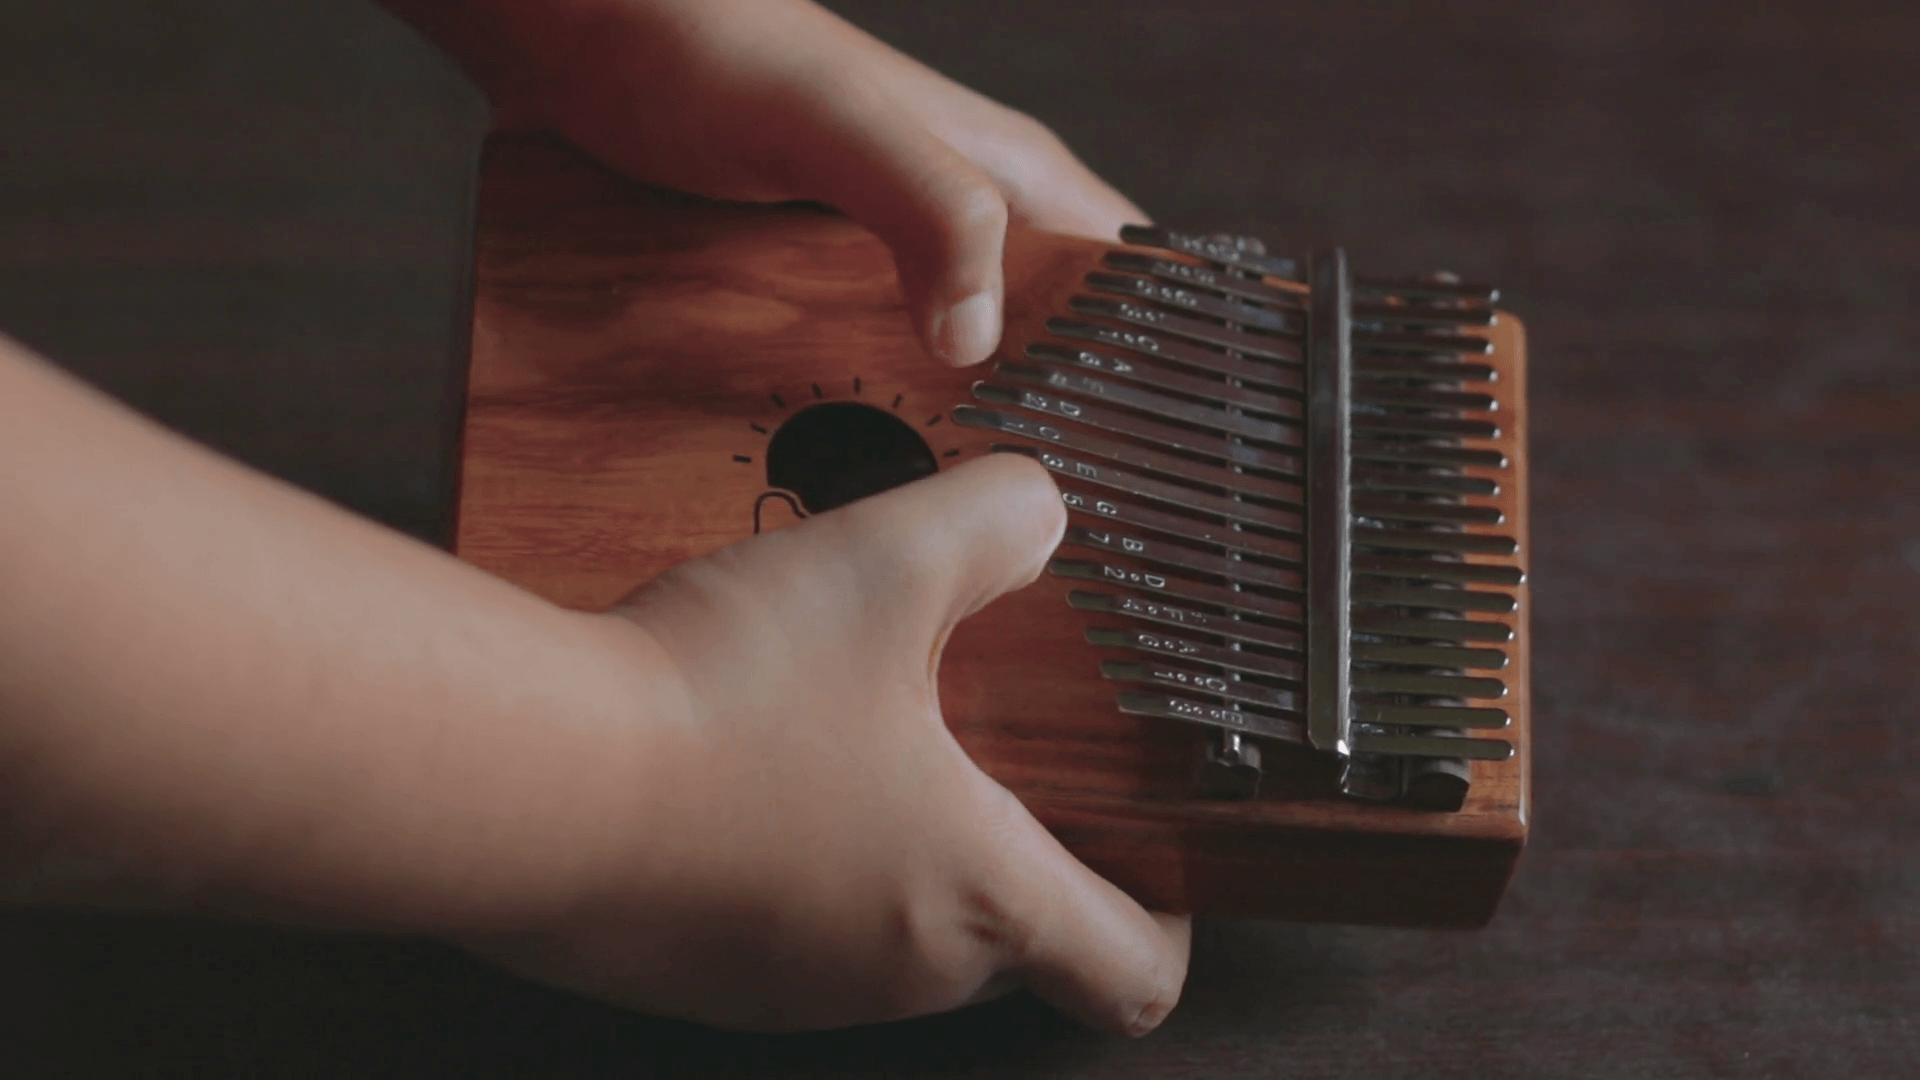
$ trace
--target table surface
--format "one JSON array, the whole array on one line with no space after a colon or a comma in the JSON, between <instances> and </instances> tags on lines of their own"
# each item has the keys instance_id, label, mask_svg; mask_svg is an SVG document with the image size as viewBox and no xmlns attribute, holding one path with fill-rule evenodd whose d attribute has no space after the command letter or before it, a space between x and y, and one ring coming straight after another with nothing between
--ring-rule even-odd
<instances>
[{"instance_id":1,"label":"table surface","mask_svg":"<svg viewBox=\"0 0 1920 1080\"><path fill-rule=\"evenodd\" d=\"M521 984L435 946L131 917L36 913L0 918L0 1046L26 1074L1069 1076L1893 1076L1920 1059L1920 797L1920 490L1920 18L1897 2L1343 4L848 0L831 6L945 71L1040 118L1162 221L1248 231L1292 248L1342 242L1360 264L1389 272L1443 266L1500 282L1532 331L1537 829L1502 912L1487 931L1444 934L1202 921L1185 1003L1160 1033L1134 1044L1089 1034L1022 998L913 1024L804 1037L732 1036L621 1013ZM447 65L374 10L336 0L5 3L0 49L0 327L182 431L398 527L432 537L446 513L447 380L467 230L465 196L485 111Z\"/></svg>"}]
</instances>

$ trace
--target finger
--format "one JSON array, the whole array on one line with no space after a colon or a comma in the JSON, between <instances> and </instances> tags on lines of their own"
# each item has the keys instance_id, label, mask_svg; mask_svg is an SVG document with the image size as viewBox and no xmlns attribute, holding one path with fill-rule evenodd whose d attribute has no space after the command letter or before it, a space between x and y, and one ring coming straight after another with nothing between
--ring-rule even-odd
<instances>
[{"instance_id":1,"label":"finger","mask_svg":"<svg viewBox=\"0 0 1920 1080\"><path fill-rule=\"evenodd\" d=\"M877 235L891 249L917 333L928 353L960 367L984 361L997 345L1002 331L1004 291L1002 264L1008 208L992 179L873 84L844 81L825 87L787 138L779 167L788 188L830 203Z\"/></svg>"},{"instance_id":2,"label":"finger","mask_svg":"<svg viewBox=\"0 0 1920 1080\"><path fill-rule=\"evenodd\" d=\"M1002 826L994 840L988 871L1006 901L1005 922L1015 930L1005 936L1015 944L1006 964L1038 997L1091 1026L1132 1036L1143 1035L1157 1027L1177 1004L1186 977L1190 947L1190 920L1184 916L1152 914L1077 860L1009 794L995 786Z\"/></svg>"},{"instance_id":3,"label":"finger","mask_svg":"<svg viewBox=\"0 0 1920 1080\"><path fill-rule=\"evenodd\" d=\"M1027 166L1032 176L1007 176L990 172L1008 194L1010 216L1036 229L1112 242L1118 240L1123 226L1150 224L1152 219L1140 208L1092 172L1076 158L1067 153L1064 160L1047 167Z\"/></svg>"},{"instance_id":4,"label":"finger","mask_svg":"<svg viewBox=\"0 0 1920 1080\"><path fill-rule=\"evenodd\" d=\"M1122 225L1150 223L1144 211L1085 165L1045 123L951 80L911 58L888 49L886 63L900 99L912 102L916 115L937 135L989 176L1005 196L1012 218L1037 229L1113 241Z\"/></svg>"},{"instance_id":5,"label":"finger","mask_svg":"<svg viewBox=\"0 0 1920 1080\"><path fill-rule=\"evenodd\" d=\"M984 171L1003 192L1012 218L1036 229L1109 241L1117 240L1122 225L1151 223L1148 214L1086 166L1047 126L1032 118L980 97L969 123L953 125L935 124L935 131Z\"/></svg>"},{"instance_id":6,"label":"finger","mask_svg":"<svg viewBox=\"0 0 1920 1080\"><path fill-rule=\"evenodd\" d=\"M838 527L846 531L840 540L856 548L855 558L876 573L889 571L898 576L897 588L907 593L926 630L940 638L953 625L1001 595L1035 580L1064 532L1065 511L1051 478L1037 462L1017 454L992 454L845 507Z\"/></svg>"}]
</instances>

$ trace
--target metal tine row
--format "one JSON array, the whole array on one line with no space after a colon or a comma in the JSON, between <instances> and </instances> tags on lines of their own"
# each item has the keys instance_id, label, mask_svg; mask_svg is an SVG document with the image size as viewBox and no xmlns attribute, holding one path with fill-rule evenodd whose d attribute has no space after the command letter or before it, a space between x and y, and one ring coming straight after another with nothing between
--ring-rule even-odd
<instances>
[{"instance_id":1,"label":"metal tine row","mask_svg":"<svg viewBox=\"0 0 1920 1080\"><path fill-rule=\"evenodd\" d=\"M1231 268L1290 281L1300 281L1302 268L1297 260L1268 255L1263 244L1251 238L1203 235L1151 226L1125 226L1121 232L1121 241L1131 245L1176 251ZM1488 285L1463 282L1443 274L1409 278L1355 278L1355 292L1419 299L1452 301L1490 305L1498 299L1498 290Z\"/></svg>"},{"instance_id":2,"label":"metal tine row","mask_svg":"<svg viewBox=\"0 0 1920 1080\"><path fill-rule=\"evenodd\" d=\"M1255 713L1236 708L1210 705L1178 697L1137 692L1123 692L1118 697L1119 710L1125 714L1183 721L1257 735L1278 741L1300 744L1306 743L1304 727L1299 721Z\"/></svg>"},{"instance_id":3,"label":"metal tine row","mask_svg":"<svg viewBox=\"0 0 1920 1080\"><path fill-rule=\"evenodd\" d=\"M1069 307L1076 312L1113 319L1134 326L1255 357L1296 364L1304 359L1300 344L1291 338L1267 333L1228 328L1225 324L1170 312L1130 300L1078 294L1070 299ZM1355 348L1390 353L1405 353L1423 357L1438 353L1461 355L1485 353L1492 347L1486 339L1473 336L1379 330L1352 334Z\"/></svg>"},{"instance_id":4,"label":"metal tine row","mask_svg":"<svg viewBox=\"0 0 1920 1080\"><path fill-rule=\"evenodd\" d=\"M1054 559L1049 569L1056 576L1111 585L1120 585L1157 597L1195 601L1239 614L1260 617L1299 626L1302 615L1297 599L1278 597L1236 586L1239 582L1222 585L1106 562L1072 559ZM1285 647L1297 646L1297 634ZM1191 566L1182 564L1176 568L1192 570Z\"/></svg>"},{"instance_id":5,"label":"metal tine row","mask_svg":"<svg viewBox=\"0 0 1920 1080\"><path fill-rule=\"evenodd\" d=\"M1125 693L1122 708L1301 742L1297 696L1287 685L1302 678L1298 663L1273 654L1300 648L1297 545L1299 485L1267 475L1298 475L1298 459L1244 441L1291 449L1300 445L1298 347L1284 337L1302 329L1299 294L1225 269L1230 266L1272 275L1280 264L1253 244L1170 235L1147 240L1219 264L1219 269L1121 251L1108 256L1107 267L1142 276L1095 272L1072 308L1096 321L1056 317L1048 328L1059 337L1113 347L1116 353L1041 341L1026 351L1031 364L1005 363L975 394L988 408L963 407L956 420L1083 454L1034 453L1056 476L1107 492L1066 491L1068 509L1100 519L1098 527L1075 524L1062 544L1120 556L1122 560L1056 559L1052 570L1063 577L1121 587L1123 594L1072 589L1073 605L1178 632L1091 630L1093 643L1167 657L1172 663L1106 663L1102 670L1119 681L1203 694L1227 704L1212 705L1171 695ZM1427 328L1490 323L1490 292L1422 280L1405 289L1372 288L1383 300L1353 305L1355 319L1417 331L1358 334L1357 401L1381 411L1354 413L1357 455L1355 632L1387 638L1355 642L1356 682L1363 722L1417 728L1487 728L1507 722L1500 709L1458 707L1451 700L1505 693L1499 680L1453 673L1504 667L1505 652L1462 642L1504 643L1512 629L1490 620L1458 618L1464 611L1511 610L1512 597L1463 586L1514 584L1511 573L1432 555L1512 549L1511 539L1460 533L1452 526L1498 520L1498 511L1458 503L1461 496L1497 494L1498 483L1458 474L1460 466L1503 466L1500 455L1448 445L1459 438L1493 438L1498 424L1460 413L1492 413L1496 398L1443 385L1486 380L1491 368L1455 359L1486 345ZM1366 747L1399 737L1400 752L1432 753L1434 740L1365 733ZM1115 534L1108 524L1131 526L1147 535ZM1368 701L1380 693L1400 697L1394 704ZM1495 757L1504 743L1472 752ZM1119 436L1088 435L1082 424Z\"/></svg>"},{"instance_id":6,"label":"metal tine row","mask_svg":"<svg viewBox=\"0 0 1920 1080\"><path fill-rule=\"evenodd\" d=\"M1034 428L1002 413L968 409L957 417L962 423L1044 437L1052 434L1054 443L1077 443L1097 456L1127 461L1183 479L1206 484L1236 499L1254 497L1237 483L1236 474L1158 452L1115 442L1104 446L1056 428ZM1079 419L1163 444L1171 442L1162 430L1127 422L1095 407L1095 411L1027 393L1017 395L986 383L978 392L983 399L1024 406ZM1170 405L1168 398L1129 399L1125 393L1106 388L1104 384L1019 365L1005 365L1002 373L1028 381L1040 381L1160 411L1201 419ZM1428 519L1484 518L1489 512L1479 508L1443 508L1405 510L1405 504L1388 502L1379 508L1384 515ZM1070 459L1061 459L1056 470L1106 483L1126 491L1130 481L1141 479L1125 473L1103 476ZM1213 500L1176 497L1167 500L1191 509L1222 511L1227 509ZM1298 506L1298 489L1289 487L1277 491L1278 501ZM1130 491L1144 495L1165 494L1166 489L1152 490L1135 483ZM1261 523L1284 526L1291 523L1284 519L1267 518ZM1140 365L1128 365L1131 374L1141 376ZM1452 487L1440 477L1442 489ZM1256 433L1270 433L1270 427ZM1243 426L1243 432L1255 433Z\"/></svg>"},{"instance_id":7,"label":"metal tine row","mask_svg":"<svg viewBox=\"0 0 1920 1080\"><path fill-rule=\"evenodd\" d=\"M1237 409L1298 422L1304 414L1301 400L1292 394L1263 390L1244 385L1245 381L1278 383L1281 378L1297 382L1295 372L1261 371L1226 376L1242 384L1094 350L1048 342L1034 342L1026 347L1026 357L1043 364L1096 373L1188 397L1221 409ZM1495 411L1497 402L1490 394L1379 382L1366 385L1356 392L1359 401L1384 408L1434 412ZM1148 347L1147 355L1163 355L1159 347Z\"/></svg>"},{"instance_id":8,"label":"metal tine row","mask_svg":"<svg viewBox=\"0 0 1920 1080\"><path fill-rule=\"evenodd\" d=\"M978 401L1081 424L1136 439L1161 448L1181 451L1207 459L1285 476L1298 475L1301 461L1296 453L1235 442L1223 434L1165 423L1101 404L1079 401L1036 389L983 382L975 385L972 392Z\"/></svg>"},{"instance_id":9,"label":"metal tine row","mask_svg":"<svg viewBox=\"0 0 1920 1080\"><path fill-rule=\"evenodd\" d=\"M1097 291L1154 301L1279 334L1297 335L1303 331L1305 306L1299 293L1236 275L1129 252L1112 252L1103 260L1108 269L1125 273L1095 272L1088 274L1086 283ZM1416 302L1424 298L1390 294L1380 301L1355 303L1353 310L1355 321L1371 326L1389 325L1431 327L1492 325L1496 317L1490 304L1466 302L1450 297L1427 303ZM1186 286L1194 286L1220 295L1194 292Z\"/></svg>"},{"instance_id":10,"label":"metal tine row","mask_svg":"<svg viewBox=\"0 0 1920 1080\"><path fill-rule=\"evenodd\" d=\"M1146 413L1232 435L1284 447L1297 447L1302 442L1299 424L1283 420L1266 420L1243 412L1187 400L1058 367L1002 361L995 370L1002 378L1093 398Z\"/></svg>"},{"instance_id":11,"label":"metal tine row","mask_svg":"<svg viewBox=\"0 0 1920 1080\"><path fill-rule=\"evenodd\" d=\"M1149 653L1235 672L1298 684L1302 680L1303 669L1299 661L1244 649L1214 644L1156 631L1096 628L1086 631L1087 640L1094 645Z\"/></svg>"},{"instance_id":12,"label":"metal tine row","mask_svg":"<svg viewBox=\"0 0 1920 1080\"><path fill-rule=\"evenodd\" d=\"M1288 714L1299 714L1301 703L1297 690L1283 686L1272 686L1218 673L1205 673L1154 661L1122 661L1108 660L1101 663L1102 674L1116 681L1151 684L1172 689L1200 692L1241 704Z\"/></svg>"},{"instance_id":13,"label":"metal tine row","mask_svg":"<svg viewBox=\"0 0 1920 1080\"><path fill-rule=\"evenodd\" d=\"M1194 608L1131 596L1119 596L1087 590L1074 590L1069 593L1069 602L1075 609L1130 616L1141 621L1206 634L1244 645L1257 645L1298 654L1304 646L1300 631L1247 620L1236 616L1252 613L1235 605L1234 615L1220 615Z\"/></svg>"}]
</instances>

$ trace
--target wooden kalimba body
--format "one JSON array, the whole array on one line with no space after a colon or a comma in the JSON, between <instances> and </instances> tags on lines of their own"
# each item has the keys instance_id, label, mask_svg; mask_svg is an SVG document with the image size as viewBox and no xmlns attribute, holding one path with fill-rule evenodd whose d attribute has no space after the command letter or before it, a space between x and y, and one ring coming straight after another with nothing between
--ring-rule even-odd
<instances>
[{"instance_id":1,"label":"wooden kalimba body","mask_svg":"<svg viewBox=\"0 0 1920 1080\"><path fill-rule=\"evenodd\" d=\"M743 206L690 199L622 181L551 142L495 139L484 160L456 551L465 559L570 608L601 609L673 564L988 452L1028 453L1054 473L1069 508L1069 531L1047 575L959 626L939 673L943 712L957 740L1089 865L1156 909L1361 924L1474 927L1490 919L1526 838L1529 796L1524 339L1518 320L1492 309L1493 292L1438 275L1398 282L1355 278L1337 250L1295 264L1249 241L1138 228L1110 244L1014 229L1007 240L1007 331L993 364L957 372L926 359L913 338L889 253L871 234L820 208Z\"/></svg>"}]
</instances>

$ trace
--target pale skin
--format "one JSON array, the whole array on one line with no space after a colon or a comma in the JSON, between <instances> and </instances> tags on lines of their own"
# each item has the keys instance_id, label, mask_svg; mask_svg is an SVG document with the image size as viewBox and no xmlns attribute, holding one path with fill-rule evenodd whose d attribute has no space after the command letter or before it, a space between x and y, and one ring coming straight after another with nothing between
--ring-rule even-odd
<instances>
[{"instance_id":1,"label":"pale skin","mask_svg":"<svg viewBox=\"0 0 1920 1080\"><path fill-rule=\"evenodd\" d=\"M221 913L293 924L442 937L538 979L633 1007L722 1026L790 1030L887 1020L955 1008L1020 984L1090 1024L1135 1035L1153 1029L1176 1004L1188 962L1186 920L1149 913L1078 863L1008 794L969 761L942 724L933 676L953 623L1036 576L1064 524L1056 491L1034 463L1002 457L970 464L683 565L605 613L571 613L163 431L0 338L0 885L4 901ZM630 175L708 195L831 202L889 242L926 351L949 364L984 360L998 339L1001 246L1008 217L1058 231L1108 236L1141 213L1077 162L1043 127L952 83L800 0L401 0L394 8L469 66L508 125L550 127Z\"/></svg>"}]
</instances>

